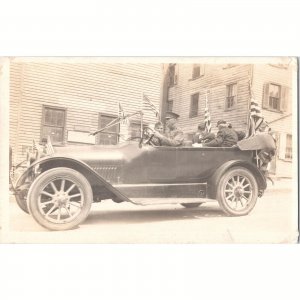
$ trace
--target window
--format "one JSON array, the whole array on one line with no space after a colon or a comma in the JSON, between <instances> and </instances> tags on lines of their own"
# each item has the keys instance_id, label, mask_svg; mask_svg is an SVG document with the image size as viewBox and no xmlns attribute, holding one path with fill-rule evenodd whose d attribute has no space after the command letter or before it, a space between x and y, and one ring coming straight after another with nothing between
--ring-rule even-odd
<instances>
[{"instance_id":1,"label":"window","mask_svg":"<svg viewBox=\"0 0 300 300\"><path fill-rule=\"evenodd\" d=\"M195 93L197 94L193 94L191 97L190 114L190 118L195 117L198 115L199 98L199 93Z\"/></svg>"},{"instance_id":2,"label":"window","mask_svg":"<svg viewBox=\"0 0 300 300\"><path fill-rule=\"evenodd\" d=\"M42 126L41 135L41 141L49 136L51 137L51 141L53 144L62 143L64 142L65 126L65 117L66 111L65 109L53 107L43 106Z\"/></svg>"},{"instance_id":3,"label":"window","mask_svg":"<svg viewBox=\"0 0 300 300\"><path fill-rule=\"evenodd\" d=\"M278 85L270 84L269 87L269 108L276 110L280 110L280 86Z\"/></svg>"},{"instance_id":4,"label":"window","mask_svg":"<svg viewBox=\"0 0 300 300\"><path fill-rule=\"evenodd\" d=\"M172 112L173 110L173 100L168 100L167 103L166 111Z\"/></svg>"},{"instance_id":5,"label":"window","mask_svg":"<svg viewBox=\"0 0 300 300\"><path fill-rule=\"evenodd\" d=\"M200 64L194 64L193 67L193 71L192 78L194 79L200 77Z\"/></svg>"},{"instance_id":6,"label":"window","mask_svg":"<svg viewBox=\"0 0 300 300\"><path fill-rule=\"evenodd\" d=\"M288 94L289 90L288 87L273 83L268 83L264 85L264 93L263 104L263 108L279 112L287 111L288 107Z\"/></svg>"},{"instance_id":7,"label":"window","mask_svg":"<svg viewBox=\"0 0 300 300\"><path fill-rule=\"evenodd\" d=\"M286 140L286 144L285 155L285 159L287 159L291 160L292 158L292 135L288 134L287 133Z\"/></svg>"},{"instance_id":8,"label":"window","mask_svg":"<svg viewBox=\"0 0 300 300\"><path fill-rule=\"evenodd\" d=\"M176 85L177 83L177 65L175 64L171 64L169 67L169 85L172 86Z\"/></svg>"},{"instance_id":9,"label":"window","mask_svg":"<svg viewBox=\"0 0 300 300\"><path fill-rule=\"evenodd\" d=\"M233 108L236 105L237 101L237 84L231 84L226 86L226 101L225 108L226 110L229 109Z\"/></svg>"},{"instance_id":10,"label":"window","mask_svg":"<svg viewBox=\"0 0 300 300\"><path fill-rule=\"evenodd\" d=\"M204 72L205 68L203 64L193 64L192 76L192 80L195 79L196 79L204 75Z\"/></svg>"},{"instance_id":11,"label":"window","mask_svg":"<svg viewBox=\"0 0 300 300\"><path fill-rule=\"evenodd\" d=\"M119 125L120 124L116 124L116 125L110 127L98 134L97 144L104 145L114 145L118 143ZM103 128L115 119L117 118L117 116L109 115L99 114L99 129Z\"/></svg>"},{"instance_id":12,"label":"window","mask_svg":"<svg viewBox=\"0 0 300 300\"><path fill-rule=\"evenodd\" d=\"M130 125L130 135L131 139L134 139L136 137L140 137L141 135L141 123L137 121L135 122L131 122ZM143 124L143 130L147 125L148 124Z\"/></svg>"}]
</instances>

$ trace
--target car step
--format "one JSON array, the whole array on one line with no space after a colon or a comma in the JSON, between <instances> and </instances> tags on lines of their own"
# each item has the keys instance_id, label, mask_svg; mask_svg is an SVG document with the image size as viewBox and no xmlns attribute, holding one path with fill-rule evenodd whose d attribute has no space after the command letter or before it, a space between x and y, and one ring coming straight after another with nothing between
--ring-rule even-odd
<instances>
[{"instance_id":1,"label":"car step","mask_svg":"<svg viewBox=\"0 0 300 300\"><path fill-rule=\"evenodd\" d=\"M131 202L138 205L146 205L165 204L173 204L192 203L197 203L212 202L216 200L205 198L130 198Z\"/></svg>"}]
</instances>

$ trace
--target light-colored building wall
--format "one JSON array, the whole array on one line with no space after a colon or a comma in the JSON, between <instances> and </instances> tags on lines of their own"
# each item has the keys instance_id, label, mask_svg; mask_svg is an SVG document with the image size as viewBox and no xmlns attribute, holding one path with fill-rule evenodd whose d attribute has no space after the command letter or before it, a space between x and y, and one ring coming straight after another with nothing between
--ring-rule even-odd
<instances>
[{"instance_id":1,"label":"light-colored building wall","mask_svg":"<svg viewBox=\"0 0 300 300\"><path fill-rule=\"evenodd\" d=\"M122 63L60 62L44 62L40 60L36 62L23 61L19 59L12 59L10 63L10 144L13 149L14 165L25 158L27 148L32 146L32 140L40 141L43 109L45 105L66 109L64 136L64 142L68 142L68 131L96 131L99 127L99 113L117 116L119 103L123 106L125 114L133 113L141 109L142 97L144 92L158 109L161 98L162 64ZM156 118L154 113L150 111L144 111L144 118L145 123L155 122ZM121 124L121 133L126 134L129 129L129 124ZM136 116L131 120L139 122L140 118Z\"/></svg>"},{"instance_id":2,"label":"light-colored building wall","mask_svg":"<svg viewBox=\"0 0 300 300\"><path fill-rule=\"evenodd\" d=\"M292 173L292 163L291 159L285 159L286 153L286 143L287 135L292 135L292 115L291 105L292 101L291 94L293 69L295 64L290 64L285 59L281 64L273 65L265 63L251 64L206 64L201 66L204 70L198 78L192 80L193 64L177 64L175 69L176 71L176 83L170 85L166 101L173 101L173 106L172 110L180 115L179 125L186 134L186 138L190 139L192 135L196 130L198 124L204 121L204 114L206 94L208 90L208 104L211 116L212 128L212 132L217 133L216 124L218 120L223 119L231 123L236 130L247 130L248 118L249 118L250 90L249 82L252 82L252 90L254 98L262 109L262 113L272 129L276 134L278 148L275 159L271 167L271 172L274 171L277 176L290 177ZM276 111L266 108L263 102L266 97L264 86L269 83L281 85L285 95L281 95L281 101L284 99L287 105ZM237 83L237 92L236 105L230 109L226 109L225 105L226 101L226 85ZM200 93L199 97L198 112L197 116L190 117L191 96L196 93Z\"/></svg>"},{"instance_id":3,"label":"light-colored building wall","mask_svg":"<svg viewBox=\"0 0 300 300\"><path fill-rule=\"evenodd\" d=\"M178 64L178 79L177 84L170 88L169 95L169 100L174 100L173 111L180 114L180 119L179 123L185 132L190 133L195 132L198 123L204 121L204 113L206 94L208 90L208 104L211 114L211 118L213 129L216 133L216 124L219 119L224 119L231 122L234 127L241 130L246 128L247 112L245 109L249 102L249 89L248 82L251 69L251 65L239 65L234 67L230 67L226 65L218 64L203 65L204 69L204 74L196 79L192 79L193 64ZM226 90L226 85L237 83L237 106L233 109L226 110L225 106ZM198 115L191 118L189 117L191 96L196 93L200 93Z\"/></svg>"}]
</instances>

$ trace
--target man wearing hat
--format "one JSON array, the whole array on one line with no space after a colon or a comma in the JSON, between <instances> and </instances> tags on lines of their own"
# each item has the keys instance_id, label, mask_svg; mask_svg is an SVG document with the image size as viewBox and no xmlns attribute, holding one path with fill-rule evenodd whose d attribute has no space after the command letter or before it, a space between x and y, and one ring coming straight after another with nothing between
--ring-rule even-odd
<instances>
[{"instance_id":1,"label":"man wearing hat","mask_svg":"<svg viewBox=\"0 0 300 300\"><path fill-rule=\"evenodd\" d=\"M216 138L215 138L209 142L203 144L203 146L208 147L231 147L236 144L238 140L238 136L236 132L231 128L228 128L228 126L227 122L223 120L219 120L217 123L217 126L219 130L217 134Z\"/></svg>"},{"instance_id":2,"label":"man wearing hat","mask_svg":"<svg viewBox=\"0 0 300 300\"><path fill-rule=\"evenodd\" d=\"M165 116L166 122L166 134L164 135L160 133L157 131L155 131L154 136L160 139L162 147L163 146L173 146L175 147L180 146L183 144L184 138L183 131L179 128L177 126L177 120L179 117L179 115L173 112L166 112L166 118Z\"/></svg>"},{"instance_id":3,"label":"man wearing hat","mask_svg":"<svg viewBox=\"0 0 300 300\"><path fill-rule=\"evenodd\" d=\"M193 138L193 143L203 143L208 142L215 138L215 135L212 133L206 133L205 130L205 123L203 122L198 125L198 129Z\"/></svg>"}]
</instances>

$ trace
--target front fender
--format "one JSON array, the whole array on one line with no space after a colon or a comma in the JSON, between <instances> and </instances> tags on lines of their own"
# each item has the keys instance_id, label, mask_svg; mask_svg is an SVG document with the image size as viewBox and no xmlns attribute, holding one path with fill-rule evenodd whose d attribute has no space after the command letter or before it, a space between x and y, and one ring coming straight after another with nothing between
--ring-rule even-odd
<instances>
[{"instance_id":1,"label":"front fender","mask_svg":"<svg viewBox=\"0 0 300 300\"><path fill-rule=\"evenodd\" d=\"M34 169L38 167L40 172L42 173L50 169L58 167L64 167L76 170L77 171L87 178L91 186L98 186L103 187L119 199L123 201L131 201L127 197L114 187L97 173L85 163L79 160L67 157L60 157L57 156L53 157L47 157L35 162L23 173L18 181L20 184L25 181L28 176L34 172Z\"/></svg>"},{"instance_id":2,"label":"front fender","mask_svg":"<svg viewBox=\"0 0 300 300\"><path fill-rule=\"evenodd\" d=\"M216 197L217 187L219 182L221 178L225 173L228 170L233 167L239 166L247 169L251 172L252 172L257 182L259 191L262 191L266 189L267 185L265 177L258 168L254 165L246 161L240 160L232 160L225 163L218 168L213 174L208 181L208 188L209 198L215 199Z\"/></svg>"}]
</instances>

